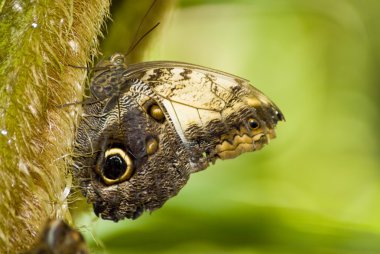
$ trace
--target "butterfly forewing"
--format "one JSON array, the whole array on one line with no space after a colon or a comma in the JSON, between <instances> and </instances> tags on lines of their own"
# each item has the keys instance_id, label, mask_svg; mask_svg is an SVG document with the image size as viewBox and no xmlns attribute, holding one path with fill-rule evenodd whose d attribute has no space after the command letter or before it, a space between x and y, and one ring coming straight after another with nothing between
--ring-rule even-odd
<instances>
[{"instance_id":1,"label":"butterfly forewing","mask_svg":"<svg viewBox=\"0 0 380 254\"><path fill-rule=\"evenodd\" d=\"M179 62L155 61L128 66L129 71L127 75L132 78L138 79L152 87L155 93L161 98L161 102L170 115L176 131L184 143L197 143L201 142L209 144L211 140L218 136L217 141L222 135L235 129L250 117L262 122L261 125L266 126L265 132L272 132L278 120L283 120L282 114L276 105L261 92L255 88L246 80L230 74L199 66ZM215 135L207 140L204 138L211 135Z\"/></svg>"}]
</instances>

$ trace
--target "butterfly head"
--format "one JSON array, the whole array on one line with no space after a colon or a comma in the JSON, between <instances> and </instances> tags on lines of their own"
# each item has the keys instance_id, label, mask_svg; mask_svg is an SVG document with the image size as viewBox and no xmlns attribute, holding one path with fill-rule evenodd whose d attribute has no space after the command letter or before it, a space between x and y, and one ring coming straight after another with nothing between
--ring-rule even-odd
<instances>
[{"instance_id":1,"label":"butterfly head","mask_svg":"<svg viewBox=\"0 0 380 254\"><path fill-rule=\"evenodd\" d=\"M107 68L111 68L114 66L118 67L119 66L124 66L125 64L125 58L124 54L118 53L116 53L112 55L111 56L100 61L95 68L95 70L99 69L99 70Z\"/></svg>"},{"instance_id":2,"label":"butterfly head","mask_svg":"<svg viewBox=\"0 0 380 254\"><path fill-rule=\"evenodd\" d=\"M109 63L112 65L117 66L123 65L125 62L125 56L123 54L119 53L114 53L116 54L111 55L109 59Z\"/></svg>"}]
</instances>

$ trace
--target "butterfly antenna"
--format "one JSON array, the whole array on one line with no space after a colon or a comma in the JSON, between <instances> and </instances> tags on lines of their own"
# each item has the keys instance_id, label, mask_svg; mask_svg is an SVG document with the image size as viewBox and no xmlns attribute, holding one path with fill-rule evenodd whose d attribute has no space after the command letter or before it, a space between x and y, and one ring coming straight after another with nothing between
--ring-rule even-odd
<instances>
[{"instance_id":1,"label":"butterfly antenna","mask_svg":"<svg viewBox=\"0 0 380 254\"><path fill-rule=\"evenodd\" d=\"M135 41L141 29L142 25L144 22L149 13L157 1L158 0L154 0L150 6L149 8L144 15L144 16L140 22L139 26L134 36L132 41L132 45L134 44L133 42Z\"/></svg>"},{"instance_id":2,"label":"butterfly antenna","mask_svg":"<svg viewBox=\"0 0 380 254\"><path fill-rule=\"evenodd\" d=\"M131 50L132 46L134 48L136 47L133 45L137 44L133 42L136 40L136 39L139 33L146 18L153 7L157 1L158 0L154 0L147 11L146 12L143 17L141 21L140 22L139 26L133 38L132 43L127 51L126 55L130 54L127 52L133 51Z\"/></svg>"},{"instance_id":3,"label":"butterfly antenna","mask_svg":"<svg viewBox=\"0 0 380 254\"><path fill-rule=\"evenodd\" d=\"M150 29L141 37L140 38L135 44L134 43L132 47L130 47L130 48L125 55L126 56L128 56L136 47L147 35L151 32L159 25L160 25L160 22L157 23L157 24Z\"/></svg>"}]
</instances>

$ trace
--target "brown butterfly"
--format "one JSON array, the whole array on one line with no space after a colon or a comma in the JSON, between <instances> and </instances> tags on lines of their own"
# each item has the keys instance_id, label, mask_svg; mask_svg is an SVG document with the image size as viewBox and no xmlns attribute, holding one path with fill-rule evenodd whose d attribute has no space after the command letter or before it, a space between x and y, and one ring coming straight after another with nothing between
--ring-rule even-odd
<instances>
[{"instance_id":1,"label":"brown butterfly","mask_svg":"<svg viewBox=\"0 0 380 254\"><path fill-rule=\"evenodd\" d=\"M246 80L230 74L191 64L167 61L145 62L126 66L123 54L114 54L110 58L99 63L96 67L90 86L91 95L83 104L83 115L77 130L73 171L82 192L93 205L95 213L102 218L116 221L126 218L135 219L146 210L151 211L160 207L171 197L176 195L189 179L190 174L204 169L218 159L231 159L245 152L258 150L275 137L275 128L278 122L284 120L284 116L275 104Z\"/></svg>"},{"instance_id":2,"label":"brown butterfly","mask_svg":"<svg viewBox=\"0 0 380 254\"><path fill-rule=\"evenodd\" d=\"M30 251L26 252L26 254L85 254L89 253L85 240L81 233L77 230L69 226L68 224L61 220L55 219L57 220L49 220L46 225L37 243Z\"/></svg>"}]
</instances>

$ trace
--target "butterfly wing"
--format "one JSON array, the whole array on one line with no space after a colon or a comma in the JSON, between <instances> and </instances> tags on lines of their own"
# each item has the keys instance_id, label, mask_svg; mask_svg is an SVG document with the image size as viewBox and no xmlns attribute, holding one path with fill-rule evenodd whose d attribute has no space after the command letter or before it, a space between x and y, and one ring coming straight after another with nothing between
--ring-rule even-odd
<instances>
[{"instance_id":1,"label":"butterfly wing","mask_svg":"<svg viewBox=\"0 0 380 254\"><path fill-rule=\"evenodd\" d=\"M73 173L83 193L94 206L94 212L102 218L117 221L124 218L136 218L146 210L151 211L160 207L171 197L176 195L186 183L191 173L204 169L216 160L233 158L245 152L258 150L276 136L274 130L278 121L285 119L277 106L258 90L250 85L248 81L229 74L195 65L175 62L149 62L128 66L111 59L112 68L105 70L101 69L93 79L91 85L92 96L89 103L83 103L83 116L78 127L73 158Z\"/></svg>"},{"instance_id":2,"label":"butterfly wing","mask_svg":"<svg viewBox=\"0 0 380 254\"><path fill-rule=\"evenodd\" d=\"M178 62L157 61L153 62L146 62L129 66L127 74L129 79L137 79L150 86L159 99L172 123L173 127L182 141L189 148L195 171L202 170L209 164L204 161L213 161L217 158L226 159L233 158L244 152L260 149L266 143L275 136L274 129L278 121L284 120L283 115L279 109L270 99L244 79L227 73L196 65ZM249 127L249 121L259 126Z\"/></svg>"}]
</instances>

